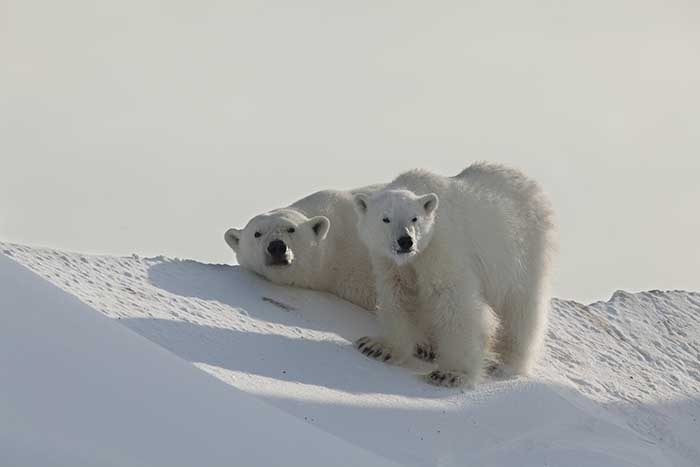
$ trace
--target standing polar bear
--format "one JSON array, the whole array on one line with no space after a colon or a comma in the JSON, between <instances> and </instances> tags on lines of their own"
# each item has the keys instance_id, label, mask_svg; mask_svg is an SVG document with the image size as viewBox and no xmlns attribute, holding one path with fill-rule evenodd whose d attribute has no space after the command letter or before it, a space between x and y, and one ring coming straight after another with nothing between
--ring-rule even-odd
<instances>
[{"instance_id":1,"label":"standing polar bear","mask_svg":"<svg viewBox=\"0 0 700 467\"><path fill-rule=\"evenodd\" d=\"M534 362L544 337L548 307L549 258L554 248L552 211L548 200L536 183L515 170L492 164L477 163L471 166L455 177L443 177L419 170L410 171L399 176L383 190L372 194L358 193L354 199L359 218L359 236L369 249L376 286L379 318L384 334L380 338L362 337L355 345L367 356L389 363L401 363L414 353L435 359L438 368L425 376L428 382L441 386L472 386L481 378L486 356L495 353L499 361L498 372L504 375L526 374Z\"/></svg>"},{"instance_id":2,"label":"standing polar bear","mask_svg":"<svg viewBox=\"0 0 700 467\"><path fill-rule=\"evenodd\" d=\"M376 306L374 283L368 250L360 240L356 228L356 215L353 205L353 191L323 190L307 196L286 207L258 215L251 219L243 229L228 228L224 236L226 242L236 254L239 264L276 284L300 287L332 293L368 310L374 310ZM369 193L381 190L384 185L374 185L357 190Z\"/></svg>"}]
</instances>

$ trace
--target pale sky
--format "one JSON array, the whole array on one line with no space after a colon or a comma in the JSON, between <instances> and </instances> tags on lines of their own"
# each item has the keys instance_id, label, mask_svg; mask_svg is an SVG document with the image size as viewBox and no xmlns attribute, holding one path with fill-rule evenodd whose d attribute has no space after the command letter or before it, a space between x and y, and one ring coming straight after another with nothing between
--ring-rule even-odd
<instances>
[{"instance_id":1,"label":"pale sky","mask_svg":"<svg viewBox=\"0 0 700 467\"><path fill-rule=\"evenodd\" d=\"M349 188L390 179L405 169L421 167L451 176L476 159L513 164L541 182L554 201L560 225L560 253L555 263L554 292L559 297L588 301L607 298L618 288L634 291L658 288L700 289L700 3L693 1L590 1L538 2L496 1L377 2L279 1L178 1L128 0L119 2L0 0L0 240L92 253L178 256L210 262L232 262L233 255L222 239L227 227L243 226L250 217L322 188Z\"/></svg>"}]
</instances>

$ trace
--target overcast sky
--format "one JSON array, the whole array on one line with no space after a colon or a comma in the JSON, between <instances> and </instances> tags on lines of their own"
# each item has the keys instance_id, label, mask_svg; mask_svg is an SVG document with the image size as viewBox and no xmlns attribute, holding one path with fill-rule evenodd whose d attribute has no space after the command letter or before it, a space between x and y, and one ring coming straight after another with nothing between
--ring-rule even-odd
<instances>
[{"instance_id":1,"label":"overcast sky","mask_svg":"<svg viewBox=\"0 0 700 467\"><path fill-rule=\"evenodd\" d=\"M96 253L180 256L210 262L232 262L233 256L221 237L228 226L243 226L249 217L323 188L349 188L390 179L407 168L422 167L451 176L476 159L516 165L541 182L554 201L560 225L561 249L556 265L555 295L586 301L606 298L617 289L683 288L700 291L700 2L626 0L542 2L492 1L381 2L275 1L178 1L124 0L119 2L0 0L0 240Z\"/></svg>"}]
</instances>

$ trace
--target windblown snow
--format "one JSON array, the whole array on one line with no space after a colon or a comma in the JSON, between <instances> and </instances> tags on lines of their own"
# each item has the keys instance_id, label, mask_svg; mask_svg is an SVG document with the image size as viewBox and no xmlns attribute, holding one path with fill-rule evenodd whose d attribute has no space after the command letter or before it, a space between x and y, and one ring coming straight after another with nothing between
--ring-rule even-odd
<instances>
[{"instance_id":1,"label":"windblown snow","mask_svg":"<svg viewBox=\"0 0 700 467\"><path fill-rule=\"evenodd\" d=\"M94 256L0 243L0 251L98 312L118 322L229 385L269 403L306 424L389 461L404 465L671 466L696 466L700 452L700 293L678 291L616 292L608 301L585 305L572 301L553 299L545 353L533 377L508 381L486 381L473 390L435 388L426 384L416 375L428 367L418 361L410 368L391 367L365 358L352 347L353 339L376 332L374 315L327 294L275 286L235 266L206 264L180 259ZM0 442L7 422L0 417Z\"/></svg>"}]
</instances>

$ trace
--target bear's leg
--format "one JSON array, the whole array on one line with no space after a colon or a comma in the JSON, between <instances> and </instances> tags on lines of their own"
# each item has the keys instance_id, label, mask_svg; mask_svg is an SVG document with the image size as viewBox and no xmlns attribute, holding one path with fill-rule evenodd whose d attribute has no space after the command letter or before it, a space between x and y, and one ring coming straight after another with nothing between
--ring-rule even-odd
<instances>
[{"instance_id":1,"label":"bear's leg","mask_svg":"<svg viewBox=\"0 0 700 467\"><path fill-rule=\"evenodd\" d=\"M549 304L545 293L541 293L537 287L528 292L512 295L503 308L500 325L501 326L495 350L499 355L500 364L496 368L494 374L498 377L512 377L518 375L527 375L531 369L542 347L546 330L546 324Z\"/></svg>"},{"instance_id":2,"label":"bear's leg","mask_svg":"<svg viewBox=\"0 0 700 467\"><path fill-rule=\"evenodd\" d=\"M378 317L383 330L382 337L362 337L354 343L360 352L369 357L386 363L395 364L403 364L413 352L416 346L417 334L417 329L410 319L409 314L398 312L387 312L379 311Z\"/></svg>"},{"instance_id":3,"label":"bear's leg","mask_svg":"<svg viewBox=\"0 0 700 467\"><path fill-rule=\"evenodd\" d=\"M496 326L496 320L492 309L478 296L469 297L469 291L460 291L455 287L453 292L444 292L436 295L433 312L434 321L433 325L435 340L440 350L436 357L438 369L427 375L426 380L432 384L449 387L460 386L472 387L481 379L488 342Z\"/></svg>"},{"instance_id":4,"label":"bear's leg","mask_svg":"<svg viewBox=\"0 0 700 467\"><path fill-rule=\"evenodd\" d=\"M395 364L400 364L407 360L414 352L420 334L415 321L415 314L412 310L415 298L415 290L414 277L410 271L399 270L385 262L376 261L372 266L377 280L378 320L382 330L382 337L363 337L355 342L356 347L365 355L383 362Z\"/></svg>"}]
</instances>

